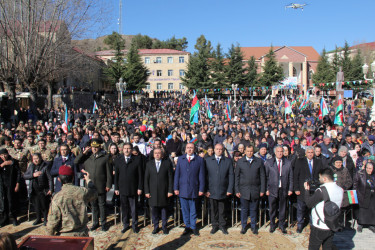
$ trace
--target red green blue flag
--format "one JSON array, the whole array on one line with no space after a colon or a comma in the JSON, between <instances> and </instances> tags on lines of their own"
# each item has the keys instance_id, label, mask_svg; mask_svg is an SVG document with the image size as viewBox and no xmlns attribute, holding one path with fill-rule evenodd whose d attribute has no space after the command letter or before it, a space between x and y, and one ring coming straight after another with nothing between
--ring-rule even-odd
<instances>
[{"instance_id":1,"label":"red green blue flag","mask_svg":"<svg viewBox=\"0 0 375 250\"><path fill-rule=\"evenodd\" d=\"M198 123L198 116L200 105L198 98L194 89L194 96L192 102L192 106L190 114L190 124Z\"/></svg>"},{"instance_id":2,"label":"red green blue flag","mask_svg":"<svg viewBox=\"0 0 375 250\"><path fill-rule=\"evenodd\" d=\"M358 204L358 202L357 191L355 190L347 190L347 194L349 199L349 203L352 204Z\"/></svg>"},{"instance_id":3,"label":"red green blue flag","mask_svg":"<svg viewBox=\"0 0 375 250\"><path fill-rule=\"evenodd\" d=\"M341 95L341 93L339 96L337 110L336 108L336 113L335 117L334 124L336 124L340 126L343 126L344 119L343 118L343 101Z\"/></svg>"},{"instance_id":4,"label":"red green blue flag","mask_svg":"<svg viewBox=\"0 0 375 250\"><path fill-rule=\"evenodd\" d=\"M229 121L231 121L231 115L230 106L229 99L228 97L228 101L226 105L225 115L225 119Z\"/></svg>"}]
</instances>

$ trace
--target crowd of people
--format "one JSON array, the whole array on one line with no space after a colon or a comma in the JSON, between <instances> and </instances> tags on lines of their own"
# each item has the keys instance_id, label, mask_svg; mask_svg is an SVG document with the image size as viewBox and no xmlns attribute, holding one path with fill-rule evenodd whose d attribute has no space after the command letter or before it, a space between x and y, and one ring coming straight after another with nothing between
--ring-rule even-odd
<instances>
[{"instance_id":1,"label":"crowd of people","mask_svg":"<svg viewBox=\"0 0 375 250\"><path fill-rule=\"evenodd\" d=\"M285 116L281 98L275 98L271 101L250 101L242 100L232 103L231 120L226 114L226 101L218 100L209 101L213 116L209 118L204 108L200 110L198 123L190 123L191 98L182 94L176 98L146 98L122 110L116 105L102 105L93 113L87 109L67 109L68 131L64 132L65 112L64 108L39 110L33 113L20 109L12 120L1 122L0 177L0 198L1 226L8 224L11 216L13 225L18 226L18 203L28 197L34 207L36 214L34 225L45 223L48 234L72 235L76 236L87 235L87 220L86 206L90 205L93 218L92 230L99 228L106 232L106 194L114 184L115 195L120 199L124 232L130 228L137 233L139 203L146 202L152 208L153 234L158 233L161 218L163 234L168 234L167 222L171 200L178 196L185 226L184 235L191 234L200 235L197 226L197 200L205 196L209 202L213 235L219 230L228 235L227 208L230 199L239 199L241 210L241 234L245 234L249 226L253 234L258 234L259 203L265 202L269 208L270 234L279 228L282 233L287 234L286 213L287 201L294 201L297 205L297 233L301 233L307 225L311 226L310 247L317 250L321 244L328 249L332 244L333 233L325 223L323 210L325 199L323 193L328 192L329 198L345 211L352 208L360 233L365 227L375 233L375 176L374 172L375 138L375 122L369 123L369 111L364 112L351 107L344 111L344 123L341 127L335 124L335 107L330 103L331 112L322 119L318 120L318 109L311 103L303 111L293 108L293 116ZM346 190L356 190L359 204L351 205ZM85 180L85 187L79 187L81 178ZM201 108L205 106L202 98ZM73 210L82 212L72 214Z\"/></svg>"}]
</instances>

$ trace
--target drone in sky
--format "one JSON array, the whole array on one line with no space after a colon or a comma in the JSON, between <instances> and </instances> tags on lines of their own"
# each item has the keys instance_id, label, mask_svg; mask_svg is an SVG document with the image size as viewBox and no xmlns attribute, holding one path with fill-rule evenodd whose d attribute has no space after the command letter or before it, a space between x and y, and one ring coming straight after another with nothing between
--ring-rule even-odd
<instances>
[{"instance_id":1,"label":"drone in sky","mask_svg":"<svg viewBox=\"0 0 375 250\"><path fill-rule=\"evenodd\" d=\"M285 6L285 10L287 8L297 9L301 9L303 12L304 6L308 5L306 4L290 3L290 4Z\"/></svg>"}]
</instances>

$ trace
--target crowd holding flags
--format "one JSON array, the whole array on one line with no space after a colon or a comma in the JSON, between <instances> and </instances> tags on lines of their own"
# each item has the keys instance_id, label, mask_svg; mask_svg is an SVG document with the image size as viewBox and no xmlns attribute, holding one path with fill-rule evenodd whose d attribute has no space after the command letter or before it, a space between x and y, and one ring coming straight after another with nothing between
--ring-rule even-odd
<instances>
[{"instance_id":1,"label":"crowd holding flags","mask_svg":"<svg viewBox=\"0 0 375 250\"><path fill-rule=\"evenodd\" d=\"M225 116L225 118L226 120L231 121L231 113L230 104L229 97L226 105Z\"/></svg>"},{"instance_id":2,"label":"crowd holding flags","mask_svg":"<svg viewBox=\"0 0 375 250\"><path fill-rule=\"evenodd\" d=\"M211 120L213 116L212 117L212 112L211 112L209 103L207 99L207 97L205 94L205 103L207 115L207 117Z\"/></svg>"},{"instance_id":3,"label":"crowd holding flags","mask_svg":"<svg viewBox=\"0 0 375 250\"><path fill-rule=\"evenodd\" d=\"M65 111L65 120L63 124L62 123L62 128L65 134L66 133L67 135L69 128L69 118L67 109L67 105L65 103L64 107Z\"/></svg>"},{"instance_id":4,"label":"crowd holding flags","mask_svg":"<svg viewBox=\"0 0 375 250\"><path fill-rule=\"evenodd\" d=\"M337 109L336 110L334 124L341 126L343 126L344 119L343 116L344 109L343 108L343 102L341 94L339 96Z\"/></svg>"},{"instance_id":5,"label":"crowd holding flags","mask_svg":"<svg viewBox=\"0 0 375 250\"><path fill-rule=\"evenodd\" d=\"M319 120L322 120L324 116L328 115L329 111L328 112L328 107L323 97L321 99L319 112L318 115Z\"/></svg>"},{"instance_id":6,"label":"crowd holding flags","mask_svg":"<svg viewBox=\"0 0 375 250\"><path fill-rule=\"evenodd\" d=\"M307 92L306 97L303 101L302 103L301 101L301 104L299 108L300 110L301 111L307 107L309 101L310 95L309 97L309 92Z\"/></svg>"},{"instance_id":7,"label":"crowd holding flags","mask_svg":"<svg viewBox=\"0 0 375 250\"><path fill-rule=\"evenodd\" d=\"M198 123L199 122L198 120L200 104L197 96L195 91L194 90L194 94L192 102L192 106L190 114L190 124Z\"/></svg>"},{"instance_id":8,"label":"crowd holding flags","mask_svg":"<svg viewBox=\"0 0 375 250\"><path fill-rule=\"evenodd\" d=\"M293 114L293 112L290 104L289 103L288 99L285 95L284 102L285 112L285 116L286 118L287 114Z\"/></svg>"},{"instance_id":9,"label":"crowd holding flags","mask_svg":"<svg viewBox=\"0 0 375 250\"><path fill-rule=\"evenodd\" d=\"M93 112L91 113L95 113L95 110L98 110L98 107L96 101L94 100Z\"/></svg>"}]
</instances>

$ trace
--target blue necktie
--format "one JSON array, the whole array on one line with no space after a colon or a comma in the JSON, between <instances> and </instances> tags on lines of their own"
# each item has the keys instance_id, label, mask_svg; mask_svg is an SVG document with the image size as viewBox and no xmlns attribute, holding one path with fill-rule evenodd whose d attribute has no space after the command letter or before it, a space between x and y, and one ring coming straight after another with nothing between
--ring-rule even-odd
<instances>
[{"instance_id":1,"label":"blue necktie","mask_svg":"<svg viewBox=\"0 0 375 250\"><path fill-rule=\"evenodd\" d=\"M158 173L160 168L160 164L159 160L156 164L157 171Z\"/></svg>"},{"instance_id":2,"label":"blue necktie","mask_svg":"<svg viewBox=\"0 0 375 250\"><path fill-rule=\"evenodd\" d=\"M310 168L310 172L312 175L312 169L311 160L308 160L309 170Z\"/></svg>"},{"instance_id":3,"label":"blue necktie","mask_svg":"<svg viewBox=\"0 0 375 250\"><path fill-rule=\"evenodd\" d=\"M220 161L220 158L217 158L217 162L219 165Z\"/></svg>"}]
</instances>

